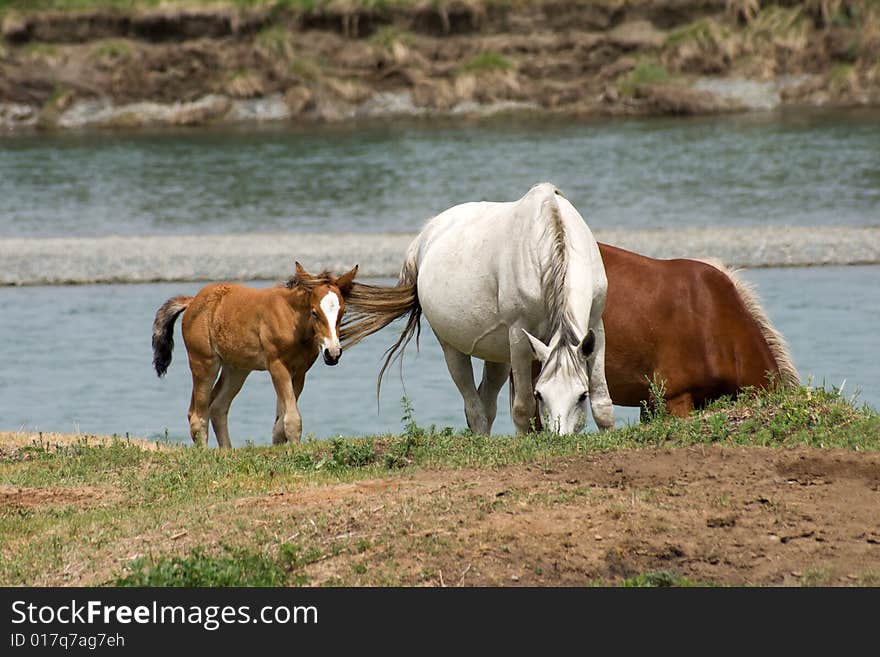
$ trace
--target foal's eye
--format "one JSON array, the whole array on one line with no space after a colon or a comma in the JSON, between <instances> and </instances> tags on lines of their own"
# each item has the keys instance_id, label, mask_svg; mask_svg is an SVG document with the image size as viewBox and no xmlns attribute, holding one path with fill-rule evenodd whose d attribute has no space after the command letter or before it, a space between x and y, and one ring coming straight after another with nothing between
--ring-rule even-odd
<instances>
[{"instance_id":1,"label":"foal's eye","mask_svg":"<svg viewBox=\"0 0 880 657\"><path fill-rule=\"evenodd\" d=\"M311 316L316 319L318 318L318 313L313 308L311 311Z\"/></svg>"}]
</instances>

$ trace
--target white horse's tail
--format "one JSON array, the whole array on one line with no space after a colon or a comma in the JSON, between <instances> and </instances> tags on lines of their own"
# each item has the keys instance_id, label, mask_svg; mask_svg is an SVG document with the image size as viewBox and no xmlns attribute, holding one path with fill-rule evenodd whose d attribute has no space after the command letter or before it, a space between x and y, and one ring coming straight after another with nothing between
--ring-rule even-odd
<instances>
[{"instance_id":1,"label":"white horse's tail","mask_svg":"<svg viewBox=\"0 0 880 657\"><path fill-rule=\"evenodd\" d=\"M351 347L370 335L380 330L409 312L407 322L397 341L385 353L385 359L377 378L377 397L380 390L382 378L388 366L403 353L406 346L415 334L417 346L420 334L420 319L422 311L418 298L417 283L418 272L415 258L417 248L415 241L410 246L399 276L398 284L394 287L375 286L354 282L351 293L346 300L346 312L340 331L340 337L344 348Z\"/></svg>"}]
</instances>

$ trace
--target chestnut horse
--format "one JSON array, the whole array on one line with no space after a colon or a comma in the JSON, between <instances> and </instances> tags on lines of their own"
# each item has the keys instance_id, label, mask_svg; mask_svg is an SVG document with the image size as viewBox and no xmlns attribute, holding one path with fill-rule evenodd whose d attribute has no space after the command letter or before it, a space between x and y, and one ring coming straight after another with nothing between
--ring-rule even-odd
<instances>
[{"instance_id":1,"label":"chestnut horse","mask_svg":"<svg viewBox=\"0 0 880 657\"><path fill-rule=\"evenodd\" d=\"M650 398L650 383L656 377L665 383L665 405L670 414L682 417L720 396L735 395L744 387L766 388L772 382L781 385L798 385L799 378L783 336L772 325L753 291L735 273L716 263L686 259L658 260L605 244L598 243L608 280L608 293L603 317L606 335L606 376L612 400L615 405L641 407L654 402ZM533 376L538 367L533 363Z\"/></svg>"},{"instance_id":2,"label":"chestnut horse","mask_svg":"<svg viewBox=\"0 0 880 657\"><path fill-rule=\"evenodd\" d=\"M297 400L304 386L305 374L321 353L326 364L335 366L341 355L339 326L358 266L337 279L327 271L317 276L309 275L297 261L295 275L285 285L266 289L255 289L230 282L205 286L195 297L179 296L169 299L157 311L153 327L154 366L159 377L166 373L172 358L174 323L183 312L182 329L193 380L192 396L188 415L191 435L195 445L207 446L209 417L221 448L231 448L227 422L228 409L252 370L268 370L277 394L276 420L273 429L273 444L300 441L302 425Z\"/></svg>"}]
</instances>

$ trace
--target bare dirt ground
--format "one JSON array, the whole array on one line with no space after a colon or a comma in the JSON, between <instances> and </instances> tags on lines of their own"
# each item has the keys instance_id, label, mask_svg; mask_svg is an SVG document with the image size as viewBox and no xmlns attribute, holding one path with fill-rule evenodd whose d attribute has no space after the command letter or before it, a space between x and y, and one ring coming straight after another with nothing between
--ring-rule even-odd
<instances>
[{"instance_id":1,"label":"bare dirt ground","mask_svg":"<svg viewBox=\"0 0 880 657\"><path fill-rule=\"evenodd\" d=\"M784 449L705 447L608 452L505 468L419 472L414 476L317 487L294 492L236 500L236 512L246 511L292 535L324 547L345 539L359 548L331 551L303 569L312 583L435 585L523 585L550 586L618 583L628 577L663 570L696 582L737 585L867 585L880 583L880 455L804 448Z\"/></svg>"},{"instance_id":2,"label":"bare dirt ground","mask_svg":"<svg viewBox=\"0 0 880 657\"><path fill-rule=\"evenodd\" d=\"M598 452L495 468L421 469L377 479L320 485L286 481L271 495L241 496L184 510L149 530L121 531L87 554L69 555L35 581L36 585L91 585L112 582L134 557L147 554L187 554L190 550L229 545L275 557L281 548L293 546L297 555L291 562L291 581L310 585L449 586L571 586L620 584L629 578L662 571L698 584L781 586L880 586L880 453L808 448L731 447L714 445ZM58 508L123 510L132 503L110 482L101 486L0 487L0 507L25 509Z\"/></svg>"}]
</instances>

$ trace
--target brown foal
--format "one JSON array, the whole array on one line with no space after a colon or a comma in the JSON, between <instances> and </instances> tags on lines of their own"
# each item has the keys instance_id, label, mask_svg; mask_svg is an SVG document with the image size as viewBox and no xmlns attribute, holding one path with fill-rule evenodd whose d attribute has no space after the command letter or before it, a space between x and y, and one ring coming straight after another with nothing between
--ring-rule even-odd
<instances>
[{"instance_id":1,"label":"brown foal","mask_svg":"<svg viewBox=\"0 0 880 657\"><path fill-rule=\"evenodd\" d=\"M295 275L284 286L256 289L233 283L212 284L205 287L194 297L178 296L170 299L157 310L153 328L154 367L161 378L171 363L174 323L182 312L182 330L193 380L192 396L188 415L191 435L195 445L207 446L209 418L221 448L231 448L227 420L229 408L251 371L268 369L277 395L276 417L272 435L274 444L301 441L302 425L297 400L304 386L305 375L320 353L327 365L336 365L341 355L339 327L358 267L337 278L328 272L316 276L308 274L297 261Z\"/></svg>"}]
</instances>

